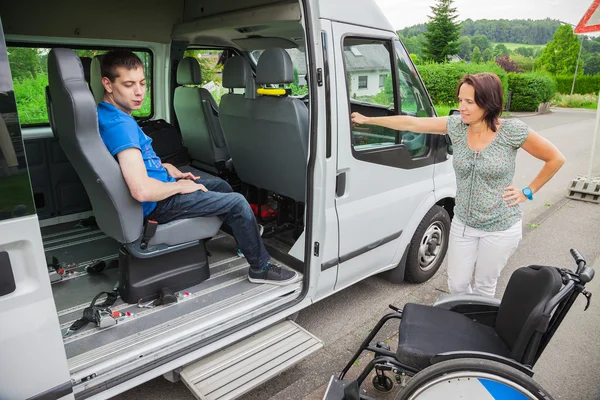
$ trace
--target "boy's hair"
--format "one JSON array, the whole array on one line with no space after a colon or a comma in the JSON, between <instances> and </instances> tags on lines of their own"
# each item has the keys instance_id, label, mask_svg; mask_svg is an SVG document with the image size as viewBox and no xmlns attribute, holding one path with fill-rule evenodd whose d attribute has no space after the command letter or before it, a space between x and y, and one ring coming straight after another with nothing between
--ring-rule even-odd
<instances>
[{"instance_id":1,"label":"boy's hair","mask_svg":"<svg viewBox=\"0 0 600 400\"><path fill-rule=\"evenodd\" d=\"M468 74L463 77L457 87L457 98L461 87L465 83L474 87L475 93L474 99L476 104L484 110L484 120L491 131L496 132L496 125L503 109L503 90L501 81L497 75L493 73L478 73L472 75Z\"/></svg>"},{"instance_id":2,"label":"boy's hair","mask_svg":"<svg viewBox=\"0 0 600 400\"><path fill-rule=\"evenodd\" d=\"M101 77L107 77L113 83L118 76L117 67L124 67L129 70L141 67L143 70L144 66L139 57L129 50L113 50L103 55L101 65Z\"/></svg>"}]
</instances>

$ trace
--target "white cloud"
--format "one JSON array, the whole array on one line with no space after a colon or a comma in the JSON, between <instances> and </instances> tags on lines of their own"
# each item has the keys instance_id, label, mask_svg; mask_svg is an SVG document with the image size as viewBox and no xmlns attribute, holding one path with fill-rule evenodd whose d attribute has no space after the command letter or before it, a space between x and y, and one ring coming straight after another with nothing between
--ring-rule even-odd
<instances>
[{"instance_id":1,"label":"white cloud","mask_svg":"<svg viewBox=\"0 0 600 400\"><path fill-rule=\"evenodd\" d=\"M454 5L457 9L460 21L469 18L474 20L481 19L533 19L537 20L546 18L557 19L575 25L579 22L591 4L593 0L499 0L495 1L469 0L455 0ZM435 0L375 0L379 5L395 29L399 29L428 21L428 17L431 13L430 6L435 5Z\"/></svg>"}]
</instances>

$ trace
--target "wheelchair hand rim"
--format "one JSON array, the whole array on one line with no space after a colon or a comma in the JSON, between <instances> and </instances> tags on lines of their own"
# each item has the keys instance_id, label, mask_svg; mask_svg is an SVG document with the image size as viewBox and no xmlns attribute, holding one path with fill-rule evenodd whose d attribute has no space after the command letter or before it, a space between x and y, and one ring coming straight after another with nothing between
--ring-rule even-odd
<instances>
[{"instance_id":1,"label":"wheelchair hand rim","mask_svg":"<svg viewBox=\"0 0 600 400\"><path fill-rule=\"evenodd\" d=\"M520 385L505 378L495 375L487 373L474 371L459 371L446 374L433 379L416 390L405 400L430 400L439 399L439 394L432 392L428 395L427 391L441 384L452 384L453 382L468 381L473 387L482 386L481 379L497 383L505 386L509 390L515 391L522 396L513 398L516 400L540 400L532 392ZM472 394L473 397L469 397L469 393L462 393L455 399L470 400L478 400L482 399L481 394L485 388L480 387L478 391ZM495 397L490 393L488 399L495 399ZM454 398L448 397L444 397L448 400L453 400ZM450 393L446 392L447 396Z\"/></svg>"}]
</instances>

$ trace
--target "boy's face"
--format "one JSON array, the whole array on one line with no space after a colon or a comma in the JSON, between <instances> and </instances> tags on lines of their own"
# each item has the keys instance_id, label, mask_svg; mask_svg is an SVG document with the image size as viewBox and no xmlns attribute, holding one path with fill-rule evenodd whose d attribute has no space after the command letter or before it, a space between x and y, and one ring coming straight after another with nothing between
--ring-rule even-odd
<instances>
[{"instance_id":1,"label":"boy's face","mask_svg":"<svg viewBox=\"0 0 600 400\"><path fill-rule=\"evenodd\" d=\"M103 77L102 80L105 90L105 99L107 95L112 103L120 109L128 114L132 114L132 111L140 109L146 92L144 71L142 67L128 69L125 67L116 67L118 75L112 83L107 77Z\"/></svg>"}]
</instances>

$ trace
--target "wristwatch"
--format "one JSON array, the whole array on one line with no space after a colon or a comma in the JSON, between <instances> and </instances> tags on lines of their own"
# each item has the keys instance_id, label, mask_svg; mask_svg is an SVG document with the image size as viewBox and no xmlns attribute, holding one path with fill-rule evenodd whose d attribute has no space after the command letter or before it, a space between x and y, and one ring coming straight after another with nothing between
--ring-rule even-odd
<instances>
[{"instance_id":1,"label":"wristwatch","mask_svg":"<svg viewBox=\"0 0 600 400\"><path fill-rule=\"evenodd\" d=\"M523 194L530 200L533 200L533 194L532 190L528 187L526 187L522 189Z\"/></svg>"}]
</instances>

